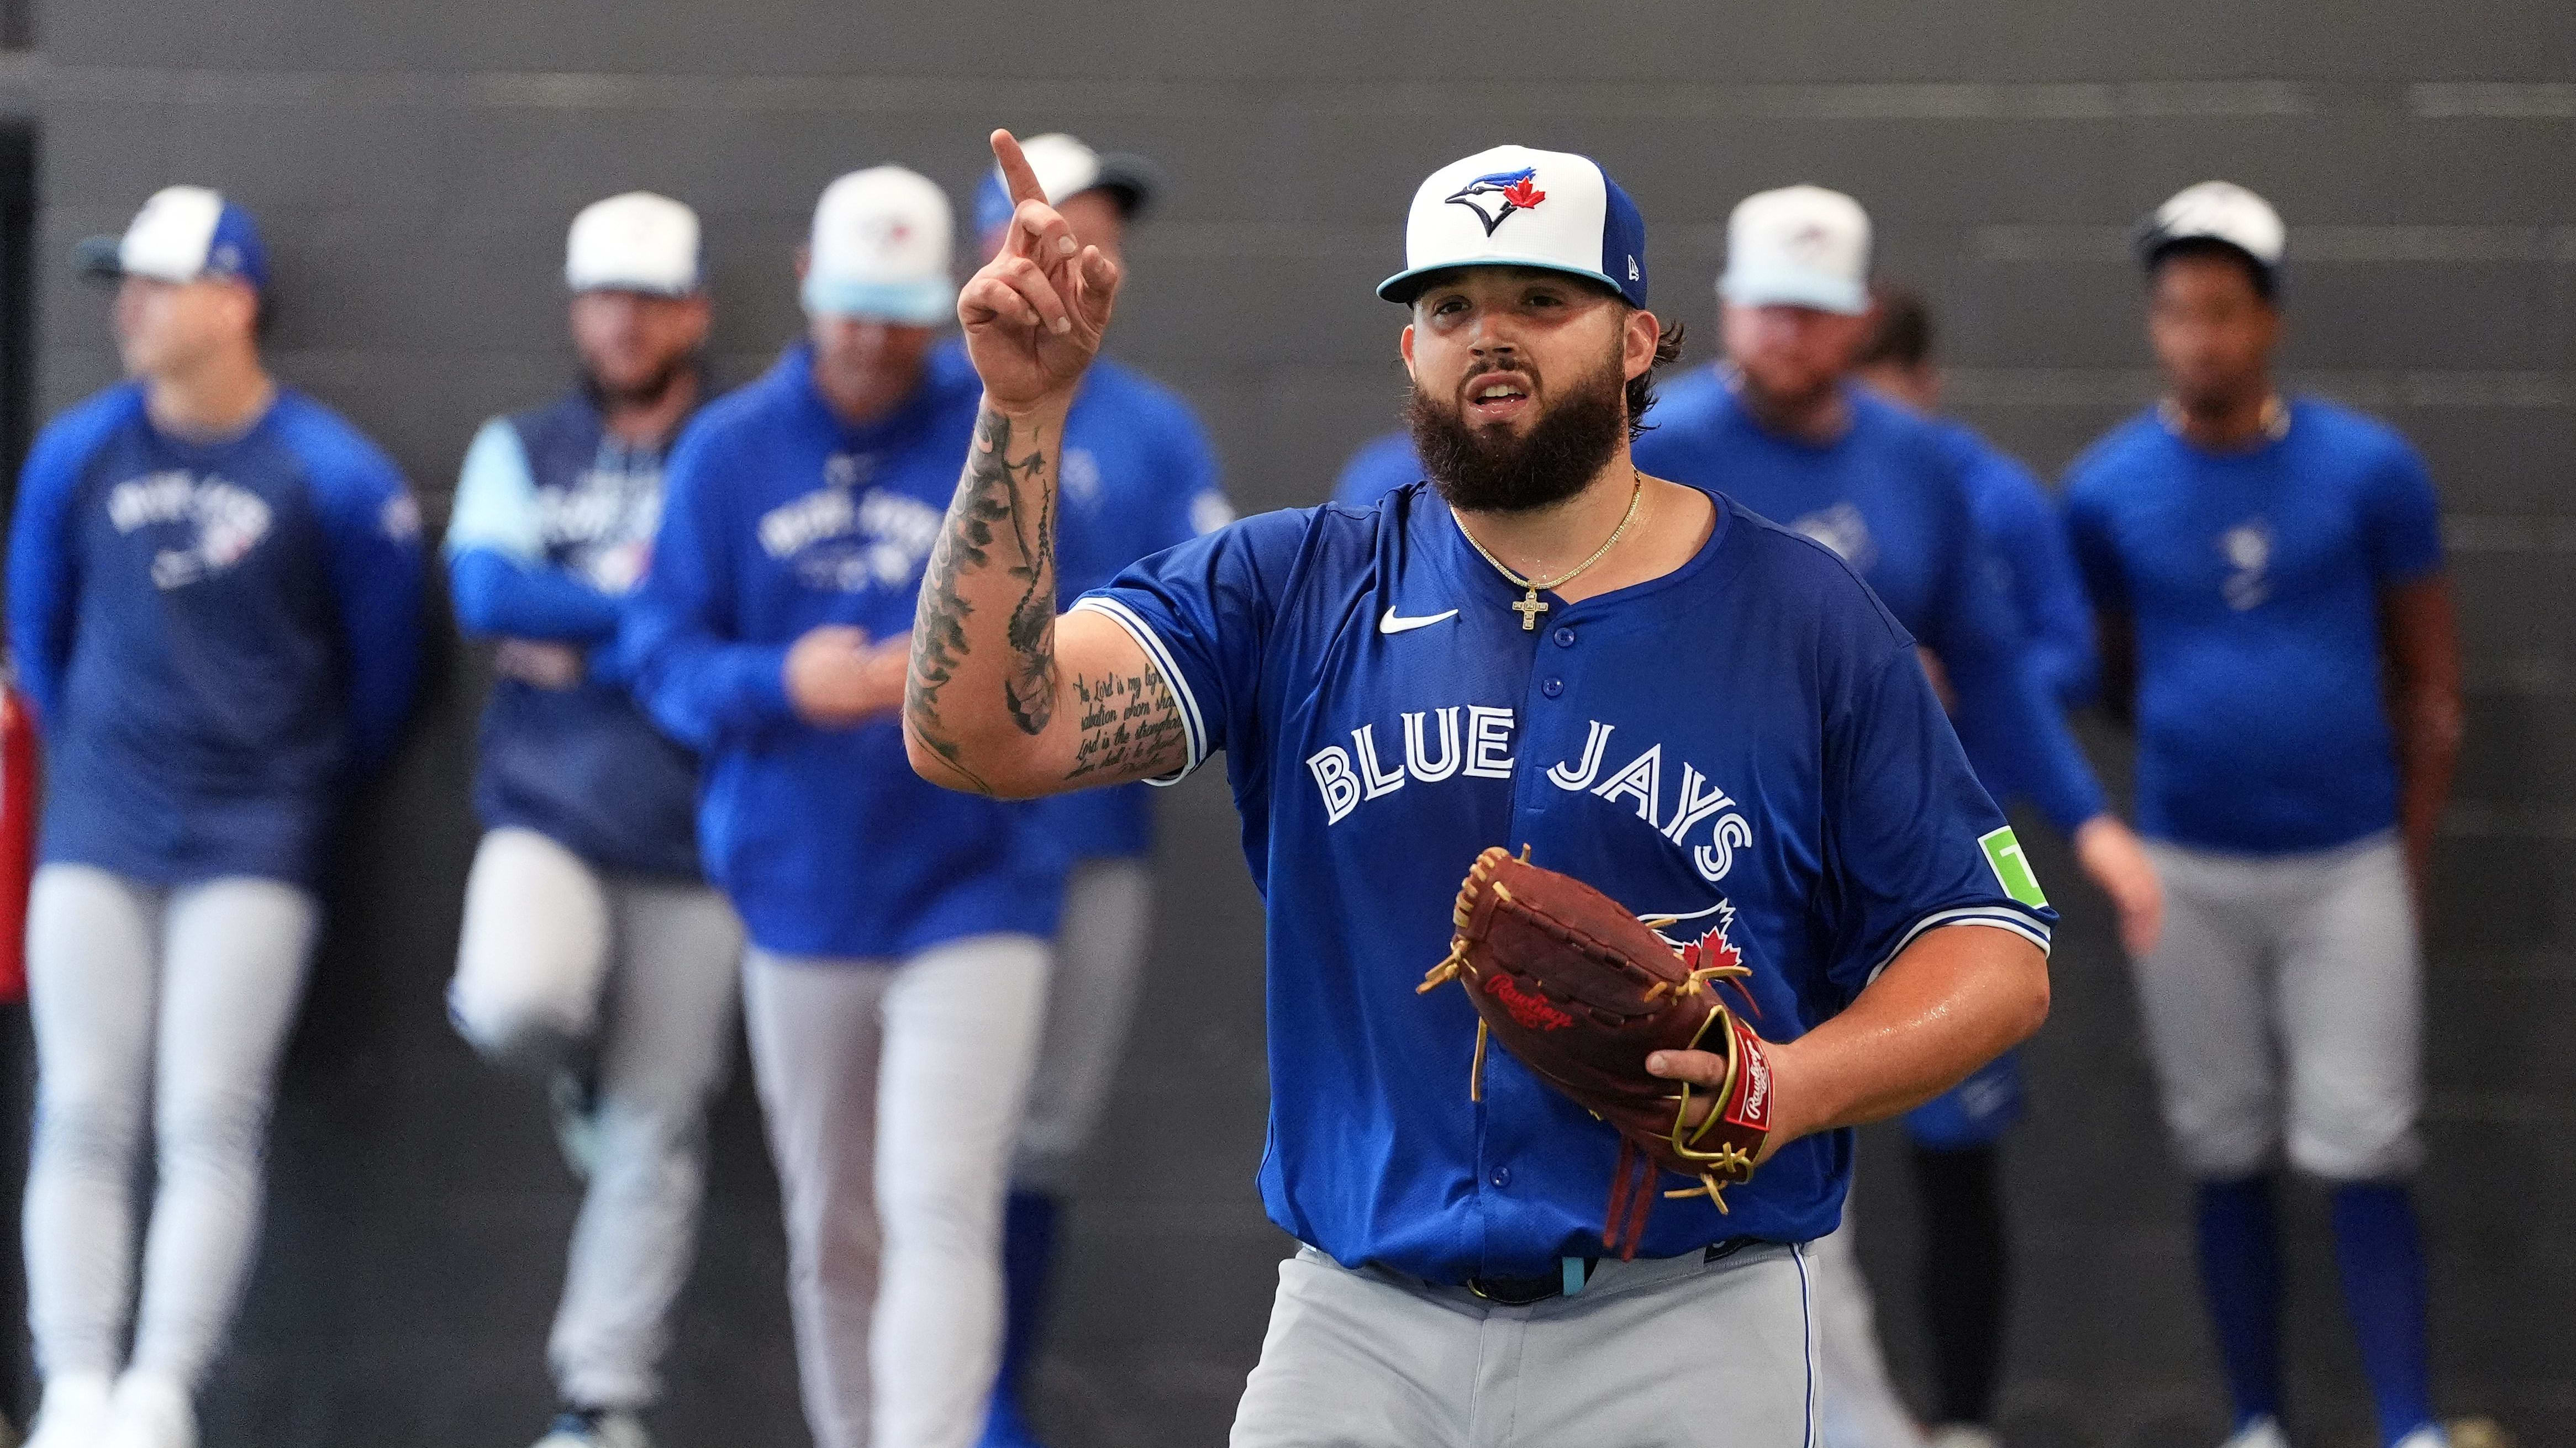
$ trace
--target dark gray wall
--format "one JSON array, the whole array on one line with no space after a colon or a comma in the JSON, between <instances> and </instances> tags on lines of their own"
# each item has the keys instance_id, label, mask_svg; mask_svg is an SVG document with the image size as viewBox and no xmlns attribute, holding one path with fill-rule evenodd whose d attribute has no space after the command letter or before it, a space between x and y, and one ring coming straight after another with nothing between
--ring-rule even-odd
<instances>
[{"instance_id":1,"label":"dark gray wall","mask_svg":"<svg viewBox=\"0 0 2576 1448\"><path fill-rule=\"evenodd\" d=\"M2560 0L1786 5L1386 5L626 3L83 0L40 7L36 55L0 69L0 99L41 122L39 397L51 411L111 376L100 305L56 264L75 236L119 226L151 188L183 178L223 186L260 211L277 251L280 367L388 443L438 516L474 422L559 384L561 229L579 203L637 185L690 199L710 222L725 367L746 376L796 325L786 264L814 194L841 170L900 159L966 193L990 125L1065 129L1162 158L1176 183L1163 218L1138 237L1115 349L1182 387L1205 412L1246 504L1312 501L1349 447L1391 419L1395 317L1367 288L1395 264L1403 201L1428 168L1506 137L1604 156L1651 217L1661 308L1704 328L1726 209L1749 189L1807 179L1855 192L1879 219L1884 268L1927 285L1945 313L1959 407L2047 468L2148 393L2122 229L2178 185L2219 174L2271 195L2294 228L2293 362L2308 384L2387 413L2426 449L2444 491L2471 654L2472 736L2434 893L2430 1219L2442 1402L2502 1414L2535 1443L2576 1441L2576 1375L2557 1315L2576 1294L2570 887L2576 826L2576 651L2565 624L2576 523L2562 497L2576 440L2576 12ZM573 1202L530 1095L479 1070L443 1030L439 999L472 832L463 803L475 669L448 645L438 694L350 847L331 940L291 1066L276 1145L276 1213L244 1328L212 1391L210 1445L506 1443L536 1427L545 1396L539 1346ZM1221 790L1198 782L1166 809L1166 904L1144 1010L1074 1226L1059 1344L1043 1368L1043 1413L1068 1445L1215 1442L1258 1344L1279 1237L1247 1185L1261 1142L1258 917ZM2215 1441L2224 1413L2190 1279L2185 1195L2155 1129L2124 976L2096 900L2059 856L2042 858L2066 908L2056 1020L2031 1050L2037 1100L2010 1153L2021 1270L2005 1412L2017 1442L2134 1445ZM676 1442L800 1442L778 1289L781 1256L755 1114L738 1088L718 1123L718 1183L663 1424ZM2315 1201L2293 1196L2295 1400L2331 1443L2368 1438ZM1900 1375L1921 1382L1902 1157L1872 1133L1860 1209Z\"/></svg>"}]
</instances>

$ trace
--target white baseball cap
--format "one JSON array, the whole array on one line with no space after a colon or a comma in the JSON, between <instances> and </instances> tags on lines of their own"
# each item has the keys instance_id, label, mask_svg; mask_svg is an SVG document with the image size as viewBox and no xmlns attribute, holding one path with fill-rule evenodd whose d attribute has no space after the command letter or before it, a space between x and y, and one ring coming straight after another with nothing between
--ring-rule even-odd
<instances>
[{"instance_id":1,"label":"white baseball cap","mask_svg":"<svg viewBox=\"0 0 2576 1448\"><path fill-rule=\"evenodd\" d=\"M701 284L701 228L696 212L682 203L655 193L636 191L593 202L576 215L568 232L565 277L571 291L620 290L680 298L695 293Z\"/></svg>"},{"instance_id":2,"label":"white baseball cap","mask_svg":"<svg viewBox=\"0 0 2576 1448\"><path fill-rule=\"evenodd\" d=\"M179 285L204 279L234 279L264 292L268 279L265 251L257 226L248 211L211 188L194 185L172 185L150 196L120 236L87 238L76 246L76 256L85 272L101 277L137 276Z\"/></svg>"},{"instance_id":3,"label":"white baseball cap","mask_svg":"<svg viewBox=\"0 0 2576 1448\"><path fill-rule=\"evenodd\" d=\"M2186 188L2160 205L2140 227L2136 241L2141 260L2150 266L2168 247L2188 241L2215 241L2240 250L2268 276L2279 266L2285 254L2286 228L2280 216L2262 197L2244 187L2226 181L2206 181Z\"/></svg>"},{"instance_id":4,"label":"white baseball cap","mask_svg":"<svg viewBox=\"0 0 2576 1448\"><path fill-rule=\"evenodd\" d=\"M1143 157L1124 153L1101 153L1066 133L1046 133L1021 140L1022 151L1049 205L1059 205L1074 196L1097 188L1111 195L1123 218L1132 222L1149 208L1163 181L1156 167ZM998 165L987 172L974 199L978 234L988 235L1008 224L1015 210Z\"/></svg>"},{"instance_id":5,"label":"white baseball cap","mask_svg":"<svg viewBox=\"0 0 2576 1448\"><path fill-rule=\"evenodd\" d=\"M957 293L952 273L953 222L949 199L934 183L905 167L886 165L843 175L825 189L814 213L802 300L809 313L873 318L907 325L936 326L954 314Z\"/></svg>"},{"instance_id":6,"label":"white baseball cap","mask_svg":"<svg viewBox=\"0 0 2576 1448\"><path fill-rule=\"evenodd\" d=\"M1739 202L1729 218L1727 266L1717 285L1724 300L1743 306L1785 305L1858 316L1869 311L1870 224L1865 210L1849 195L1804 184L1756 193Z\"/></svg>"},{"instance_id":7,"label":"white baseball cap","mask_svg":"<svg viewBox=\"0 0 2576 1448\"><path fill-rule=\"evenodd\" d=\"M1462 266L1517 265L1569 273L1603 283L1641 309L1647 304L1645 227L1636 205L1595 160L1576 154L1505 145L1471 155L1433 172L1415 191L1406 223L1406 267L1380 284L1377 295L1386 300L1410 304L1426 274Z\"/></svg>"}]
</instances>

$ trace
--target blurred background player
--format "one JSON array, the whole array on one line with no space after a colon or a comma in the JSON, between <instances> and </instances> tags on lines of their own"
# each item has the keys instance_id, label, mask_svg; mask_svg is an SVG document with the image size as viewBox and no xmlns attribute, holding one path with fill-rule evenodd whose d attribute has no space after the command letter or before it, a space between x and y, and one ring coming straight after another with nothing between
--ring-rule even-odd
<instances>
[{"instance_id":1,"label":"blurred background player","mask_svg":"<svg viewBox=\"0 0 2576 1448\"><path fill-rule=\"evenodd\" d=\"M944 792L909 769L898 718L915 597L971 434L981 388L962 354L935 344L954 311L950 204L930 181L887 165L841 177L822 193L801 267L807 334L765 376L707 409L674 453L652 569L629 623L647 706L708 760L700 829L710 875L732 898L750 934L743 993L748 1037L782 1187L803 1400L818 1448L967 1448L984 1426L1003 1316L999 1245L1005 1174L1038 1039L1062 867L1042 847L1025 808Z\"/></svg>"},{"instance_id":2,"label":"blurred background player","mask_svg":"<svg viewBox=\"0 0 2576 1448\"><path fill-rule=\"evenodd\" d=\"M1940 1448L1977 1448L1995 1442L1991 1428L2011 1278L1997 1142L2021 1111L2023 1092L2016 1054L2007 1052L1951 1091L1905 1116L1925 1243L1920 1300L1932 1350L1936 1400L1931 1441ZM1868 388L1931 423L1959 469L1990 566L2018 624L2027 660L2062 707L2085 703L2095 687L2098 669L2091 618L2055 502L2031 472L1964 424L1939 417L1942 377L1933 360L1934 326L1929 307L1912 289L1880 281L1872 286L1871 328L1854 377ZM1833 1448L1914 1443L1920 1436L1888 1382L1863 1281L1856 1270L1819 1283L1837 1292L1842 1319L1828 1330L1826 1398ZM1988 781L1999 797L2018 791L2007 778Z\"/></svg>"},{"instance_id":3,"label":"blurred background player","mask_svg":"<svg viewBox=\"0 0 2576 1448\"><path fill-rule=\"evenodd\" d=\"M193 1392L234 1317L260 1224L264 1141L276 1067L306 982L327 845L350 787L389 755L415 692L423 567L417 509L392 461L336 414L269 376L257 343L267 277L264 248L249 212L204 187L174 186L154 194L121 237L83 246L93 270L119 277L113 327L127 378L53 420L22 473L9 565L10 641L19 679L38 711L50 787L27 935L39 1113L24 1215L31 1325L45 1386L33 1441L42 1448L187 1448L195 1442ZM156 1169L130 1359L124 1351L133 1280L131 1194L149 1111Z\"/></svg>"},{"instance_id":4,"label":"blurred background player","mask_svg":"<svg viewBox=\"0 0 2576 1448\"><path fill-rule=\"evenodd\" d=\"M1883 282L1872 285L1871 326L1853 377L1865 387L1926 421L1949 451L1966 486L1976 528L1986 542L1990 564L2023 634L2025 656L2046 691L2068 710L2092 703L2099 683L2099 662L2092 617L2055 498L2029 469L1963 422L1941 415L1944 378L1934 359L1937 329L1929 306L1913 288Z\"/></svg>"},{"instance_id":5,"label":"blurred background player","mask_svg":"<svg viewBox=\"0 0 2576 1448\"><path fill-rule=\"evenodd\" d=\"M1719 283L1724 361L1673 380L1651 414L1636 453L1646 470L1720 491L1830 548L1857 569L1921 644L1979 779L1999 801L2026 794L2075 845L2079 861L2120 911L2123 936L2143 948L2157 931L2159 887L2135 836L2112 814L2065 724L2057 696L2032 657L1976 513L1970 477L1984 450L1851 382L1870 332L1868 217L1850 196L1808 185L1749 196L1730 215L1728 265ZM1973 1444L1991 1407L2005 1287L2003 1231L1991 1143L2019 1109L2019 1075L2008 1054L1907 1118L1915 1141L1933 1265L1924 1278L1940 1348L1941 1417L1961 1427L1950 1439ZM1848 1224L1816 1250L1826 1432L1838 1445L1903 1444L1919 1436L1888 1389Z\"/></svg>"},{"instance_id":6,"label":"blurred background player","mask_svg":"<svg viewBox=\"0 0 2576 1448\"><path fill-rule=\"evenodd\" d=\"M2136 721L2139 819L2171 893L2170 929L2135 962L2143 1015L2181 1165L2197 1179L2202 1275L2236 1412L2236 1448L2280 1448L2280 1266L2270 1176L2285 1143L2289 1165L2330 1184L2337 1262L2384 1443L2429 1448L2444 1441L2428 1399L2424 1257L2406 1180L2420 1161L2421 960L2416 907L2462 732L2458 649L2432 484L2415 452L2386 425L2328 402L2281 396L2272 374L2285 229L2272 207L2244 188L2210 181L2168 199L2141 232L2150 337L2169 395L2100 440L2071 467L2067 497L2074 547L2102 623L2106 694Z\"/></svg>"},{"instance_id":7,"label":"blurred background player","mask_svg":"<svg viewBox=\"0 0 2576 1448\"><path fill-rule=\"evenodd\" d=\"M1035 1081L1014 1164L1004 1237L1007 1313L1003 1358L983 1443L992 1448L1035 1443L1019 1399L1041 1341L1060 1207L1113 1082L1145 953L1152 903L1152 820L1146 785L1134 784L1054 798L1039 807L1044 830L1070 860ZM1059 492L1058 590L1060 605L1109 582L1129 564L1231 521L1213 450L1186 402L1151 379L1103 358L1087 371L1068 418ZM1079 241L1124 266L1123 233L1152 205L1160 178L1142 157L1098 153L1067 134L1045 134L1023 143L1034 174ZM1005 241L1014 207L996 168L977 190L976 219L982 253L989 259Z\"/></svg>"},{"instance_id":8,"label":"blurred background player","mask_svg":"<svg viewBox=\"0 0 2576 1448\"><path fill-rule=\"evenodd\" d=\"M697 758L652 725L630 696L615 642L628 597L644 578L661 510L664 460L674 437L705 397L701 360L710 325L696 213L672 199L639 191L586 207L570 227L565 274L581 382L552 403L486 422L466 455L445 547L460 630L498 640L474 794L486 833L470 874L450 1008L459 1030L487 1057L552 1075L571 1160L588 1182L548 1351L563 1408L544 1448L636 1448L647 1440L636 1414L657 1400L669 1309L689 1271L704 1177L704 1115L729 1053L743 934L730 905L701 875L696 844Z\"/></svg>"},{"instance_id":9,"label":"blurred background player","mask_svg":"<svg viewBox=\"0 0 2576 1448\"><path fill-rule=\"evenodd\" d=\"M1749 196L1730 217L1728 267L1719 284L1725 360L1675 377L1662 391L1637 447L1641 468L1727 495L1832 549L1854 567L1924 647L1969 756L1993 793L2000 777L2010 777L2075 844L2079 862L2119 909L2124 937L2143 943L2154 936L2160 900L2154 876L2132 832L2110 812L2057 707L2024 657L2018 630L1992 575L1954 459L1933 428L1847 380L1868 332L1868 219L1852 198L1810 185Z\"/></svg>"}]
</instances>

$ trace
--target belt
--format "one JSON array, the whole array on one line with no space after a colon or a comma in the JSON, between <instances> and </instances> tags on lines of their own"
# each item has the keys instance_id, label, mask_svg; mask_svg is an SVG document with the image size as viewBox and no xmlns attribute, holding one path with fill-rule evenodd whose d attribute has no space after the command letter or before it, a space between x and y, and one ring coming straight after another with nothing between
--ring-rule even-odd
<instances>
[{"instance_id":1,"label":"belt","mask_svg":"<svg viewBox=\"0 0 2576 1448\"><path fill-rule=\"evenodd\" d=\"M1583 1289L1602 1260L1596 1257L1568 1257L1560 1259L1560 1271L1553 1275L1525 1276L1488 1275L1468 1278L1463 1285L1474 1297L1503 1306L1525 1306L1554 1298L1574 1296ZM1700 1260L1710 1265L1757 1241L1750 1237L1733 1237L1703 1248Z\"/></svg>"}]
</instances>

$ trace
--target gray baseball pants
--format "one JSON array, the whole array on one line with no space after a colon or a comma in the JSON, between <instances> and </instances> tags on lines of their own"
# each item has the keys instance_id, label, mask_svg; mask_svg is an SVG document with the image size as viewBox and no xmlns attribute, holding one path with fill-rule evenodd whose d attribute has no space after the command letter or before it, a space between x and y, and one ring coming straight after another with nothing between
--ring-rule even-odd
<instances>
[{"instance_id":1,"label":"gray baseball pants","mask_svg":"<svg viewBox=\"0 0 2576 1448\"><path fill-rule=\"evenodd\" d=\"M719 891L702 883L603 871L540 832L505 827L485 835L468 878L458 967L449 989L450 1016L466 1039L488 1057L542 1068L563 1065L587 1051L594 1071L593 1159L547 1352L559 1391L567 1402L602 1408L637 1408L657 1401L671 1309L691 1266L704 1183L705 1112L728 1067L743 938L737 916Z\"/></svg>"},{"instance_id":2,"label":"gray baseball pants","mask_svg":"<svg viewBox=\"0 0 2576 1448\"><path fill-rule=\"evenodd\" d=\"M1581 1293L1513 1308L1483 1301L1464 1288L1434 1286L1376 1268L1349 1270L1309 1246L1284 1262L1262 1356L1247 1382L1229 1448L1816 1448L1816 1347L1803 1248L1760 1243L1707 1263L1702 1255L1599 1265Z\"/></svg>"},{"instance_id":3,"label":"gray baseball pants","mask_svg":"<svg viewBox=\"0 0 2576 1448\"><path fill-rule=\"evenodd\" d=\"M1079 1154L1097 1124L1115 1077L1142 970L1152 906L1152 879L1147 863L1138 859L1091 859L1078 862L1068 876L1036 1072L1019 1141L1012 1183L1020 1189L1059 1193L1069 1190Z\"/></svg>"},{"instance_id":4,"label":"gray baseball pants","mask_svg":"<svg viewBox=\"0 0 2576 1448\"><path fill-rule=\"evenodd\" d=\"M994 934L948 941L898 961L783 956L753 946L745 970L746 1027L783 1198L801 1393L815 1448L969 1448L980 1437L998 1364L1002 1316L1000 1241L1005 1181L1045 1009L1047 946L1028 935Z\"/></svg>"},{"instance_id":5,"label":"gray baseball pants","mask_svg":"<svg viewBox=\"0 0 2576 1448\"><path fill-rule=\"evenodd\" d=\"M2393 835L2379 835L2332 851L2277 857L2233 856L2149 841L2147 848L2166 888L2167 912L2162 940L2135 968L2147 1036L2160 1081L2164 1113L2184 1168L2203 1179L2236 1179L2264 1171L2285 1149L2293 1167L2328 1180L2377 1180L2406 1175L2420 1160L2421 955L2401 848Z\"/></svg>"},{"instance_id":6,"label":"gray baseball pants","mask_svg":"<svg viewBox=\"0 0 2576 1448\"><path fill-rule=\"evenodd\" d=\"M277 880L232 876L168 889L81 864L47 864L33 876L27 942L30 1001L39 1071L36 1129L23 1216L31 1327L42 1372L113 1374L121 1363L133 1275L133 1180L149 1112L159 1178L145 1239L133 1368L195 1384L214 1354L236 1311L261 1223L265 1144L276 1069L303 992L320 912L308 892Z\"/></svg>"}]
</instances>

